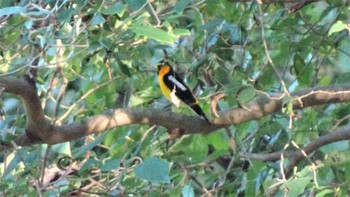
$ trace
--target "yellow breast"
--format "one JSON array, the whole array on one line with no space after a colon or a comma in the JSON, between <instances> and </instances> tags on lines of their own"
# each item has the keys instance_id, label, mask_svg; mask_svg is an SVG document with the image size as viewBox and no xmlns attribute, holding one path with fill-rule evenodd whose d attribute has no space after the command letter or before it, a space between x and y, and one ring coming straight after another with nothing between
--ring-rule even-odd
<instances>
[{"instance_id":1,"label":"yellow breast","mask_svg":"<svg viewBox=\"0 0 350 197\"><path fill-rule=\"evenodd\" d=\"M169 73L170 69L170 67L168 66L164 66L159 70L158 77L158 78L161 90L165 97L170 100L170 97L171 91L166 85L163 80L164 76Z\"/></svg>"}]
</instances>

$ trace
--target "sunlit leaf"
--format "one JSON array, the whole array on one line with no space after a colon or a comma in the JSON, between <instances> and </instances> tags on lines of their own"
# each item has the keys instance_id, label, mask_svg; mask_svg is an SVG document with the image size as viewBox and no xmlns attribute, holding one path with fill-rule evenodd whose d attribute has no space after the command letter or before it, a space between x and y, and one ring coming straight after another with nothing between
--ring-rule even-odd
<instances>
[{"instance_id":1,"label":"sunlit leaf","mask_svg":"<svg viewBox=\"0 0 350 197\"><path fill-rule=\"evenodd\" d=\"M348 24L346 24L342 21L337 21L336 23L332 25L328 33L328 35L332 35L332 34L343 30L348 28L347 25Z\"/></svg>"},{"instance_id":2,"label":"sunlit leaf","mask_svg":"<svg viewBox=\"0 0 350 197\"><path fill-rule=\"evenodd\" d=\"M140 25L136 24L132 26L131 25L130 29L137 34L144 36L148 38L153 39L162 43L174 44L176 37L161 29L152 26L144 25Z\"/></svg>"},{"instance_id":3,"label":"sunlit leaf","mask_svg":"<svg viewBox=\"0 0 350 197\"><path fill-rule=\"evenodd\" d=\"M190 35L191 35L190 31L187 29L174 29L172 33L177 36Z\"/></svg>"}]
</instances>

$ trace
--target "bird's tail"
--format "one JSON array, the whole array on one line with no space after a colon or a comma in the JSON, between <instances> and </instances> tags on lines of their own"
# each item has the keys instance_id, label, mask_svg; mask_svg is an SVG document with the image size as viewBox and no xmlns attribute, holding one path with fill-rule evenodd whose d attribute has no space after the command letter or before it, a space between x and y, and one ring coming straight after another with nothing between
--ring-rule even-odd
<instances>
[{"instance_id":1,"label":"bird's tail","mask_svg":"<svg viewBox=\"0 0 350 197\"><path fill-rule=\"evenodd\" d=\"M199 103L195 103L191 105L190 104L191 109L195 111L198 115L205 119L209 124L210 125L211 125L210 121L208 119L201 108L198 104Z\"/></svg>"}]
</instances>

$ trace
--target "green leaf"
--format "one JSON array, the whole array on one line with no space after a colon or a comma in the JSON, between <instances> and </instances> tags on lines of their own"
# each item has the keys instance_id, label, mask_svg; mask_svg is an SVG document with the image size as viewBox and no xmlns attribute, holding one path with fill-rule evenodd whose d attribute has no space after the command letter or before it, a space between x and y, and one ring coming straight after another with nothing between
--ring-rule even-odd
<instances>
[{"instance_id":1,"label":"green leaf","mask_svg":"<svg viewBox=\"0 0 350 197\"><path fill-rule=\"evenodd\" d=\"M343 151L349 149L349 143L346 141L339 141L337 142L332 143L322 146L320 149L321 151L326 154L334 154L334 152L341 151Z\"/></svg>"},{"instance_id":2,"label":"green leaf","mask_svg":"<svg viewBox=\"0 0 350 197\"><path fill-rule=\"evenodd\" d=\"M95 147L96 145L101 143L104 140L105 136L106 135L102 135L98 136L95 140L90 143L86 145L81 147L82 148L76 149L73 153L73 158L75 158L81 155L86 153L88 151Z\"/></svg>"},{"instance_id":3,"label":"green leaf","mask_svg":"<svg viewBox=\"0 0 350 197\"><path fill-rule=\"evenodd\" d=\"M320 87L321 86L325 86L330 85L332 81L330 80L332 80L330 76L325 75L324 77L323 75L319 82Z\"/></svg>"},{"instance_id":4,"label":"green leaf","mask_svg":"<svg viewBox=\"0 0 350 197\"><path fill-rule=\"evenodd\" d=\"M218 132L213 132L205 136L206 139L208 144L212 145L215 149L216 150L228 150L230 146L230 143L226 133L222 131Z\"/></svg>"},{"instance_id":5,"label":"green leaf","mask_svg":"<svg viewBox=\"0 0 350 197\"><path fill-rule=\"evenodd\" d=\"M176 3L174 8L175 12L181 14L187 6L189 4L189 0L178 0L177 3Z\"/></svg>"},{"instance_id":6,"label":"green leaf","mask_svg":"<svg viewBox=\"0 0 350 197\"><path fill-rule=\"evenodd\" d=\"M341 21L337 21L336 23L332 25L328 33L328 35L332 35L334 33L341 31L345 29L347 29L347 25L343 23L345 22Z\"/></svg>"},{"instance_id":7,"label":"green leaf","mask_svg":"<svg viewBox=\"0 0 350 197\"><path fill-rule=\"evenodd\" d=\"M79 172L82 172L89 169L93 169L98 167L99 165L100 167L100 162L94 158L92 157L90 157L82 166L79 170Z\"/></svg>"},{"instance_id":8,"label":"green leaf","mask_svg":"<svg viewBox=\"0 0 350 197\"><path fill-rule=\"evenodd\" d=\"M246 87L240 91L239 92L237 96L237 100L238 100L240 104L244 104L252 100L255 96L256 95L255 88L251 87Z\"/></svg>"},{"instance_id":9,"label":"green leaf","mask_svg":"<svg viewBox=\"0 0 350 197\"><path fill-rule=\"evenodd\" d=\"M61 24L68 23L69 23L69 22L73 16L73 15L78 11L73 8L67 8L69 9L65 9L57 13L57 17L56 17L58 21L60 21Z\"/></svg>"},{"instance_id":10,"label":"green leaf","mask_svg":"<svg viewBox=\"0 0 350 197\"><path fill-rule=\"evenodd\" d=\"M178 160L188 160L192 162L193 163L197 163L203 161L206 157L208 153L208 145L205 139L202 135L192 135L184 139L174 147L173 152L173 154L179 155L175 157Z\"/></svg>"},{"instance_id":11,"label":"green leaf","mask_svg":"<svg viewBox=\"0 0 350 197\"><path fill-rule=\"evenodd\" d=\"M302 178L297 178L287 182L283 185L288 189L288 196L297 196L303 192L305 192L304 191L306 187L309 183L310 182L310 178L308 177L304 177Z\"/></svg>"},{"instance_id":12,"label":"green leaf","mask_svg":"<svg viewBox=\"0 0 350 197\"><path fill-rule=\"evenodd\" d=\"M138 166L136 167L134 171L137 177L141 179L157 183L168 183L170 182L169 171L169 164L170 163L165 160L160 159L156 157L152 157L152 158L146 160Z\"/></svg>"},{"instance_id":13,"label":"green leaf","mask_svg":"<svg viewBox=\"0 0 350 197\"><path fill-rule=\"evenodd\" d=\"M52 151L56 152L57 153L65 155L71 157L71 149L70 142L64 142L62 143L53 145L52 147Z\"/></svg>"},{"instance_id":14,"label":"green leaf","mask_svg":"<svg viewBox=\"0 0 350 197\"><path fill-rule=\"evenodd\" d=\"M111 159L107 161L100 167L101 170L105 172L108 171L114 170L119 168L120 166L120 159Z\"/></svg>"},{"instance_id":15,"label":"green leaf","mask_svg":"<svg viewBox=\"0 0 350 197\"><path fill-rule=\"evenodd\" d=\"M175 42L176 36L172 35L171 35L167 32L161 29L146 25L137 25L135 24L130 27L131 30L137 34L153 39L160 42L161 43L173 44Z\"/></svg>"},{"instance_id":16,"label":"green leaf","mask_svg":"<svg viewBox=\"0 0 350 197\"><path fill-rule=\"evenodd\" d=\"M325 189L323 190L319 192L318 191L315 197L319 197L332 196L336 196L335 193L334 189Z\"/></svg>"},{"instance_id":17,"label":"green leaf","mask_svg":"<svg viewBox=\"0 0 350 197\"><path fill-rule=\"evenodd\" d=\"M11 15L17 14L26 13L26 9L23 7L18 6L14 6L12 7L8 7L0 9L0 17Z\"/></svg>"},{"instance_id":18,"label":"green leaf","mask_svg":"<svg viewBox=\"0 0 350 197\"><path fill-rule=\"evenodd\" d=\"M148 1L146 0L125 0L125 2L128 6L128 8L131 8L129 9L136 11L134 10L138 10Z\"/></svg>"},{"instance_id":19,"label":"green leaf","mask_svg":"<svg viewBox=\"0 0 350 197\"><path fill-rule=\"evenodd\" d=\"M94 16L91 20L91 24L94 25L98 25L105 22L105 20L103 16L100 14L98 13L94 15Z\"/></svg>"},{"instance_id":20,"label":"green leaf","mask_svg":"<svg viewBox=\"0 0 350 197\"><path fill-rule=\"evenodd\" d=\"M311 83L313 78L312 77L313 67L309 64L305 64L304 60L297 54L294 57L294 61L293 67L295 71L298 81L299 85L302 86L309 86Z\"/></svg>"},{"instance_id":21,"label":"green leaf","mask_svg":"<svg viewBox=\"0 0 350 197\"><path fill-rule=\"evenodd\" d=\"M189 185L185 185L182 190L182 197L194 197L195 195L193 187L192 187Z\"/></svg>"},{"instance_id":22,"label":"green leaf","mask_svg":"<svg viewBox=\"0 0 350 197\"><path fill-rule=\"evenodd\" d=\"M131 77L132 76L129 68L128 65L124 64L122 61L118 61L118 64L121 71L123 73L129 77Z\"/></svg>"},{"instance_id":23,"label":"green leaf","mask_svg":"<svg viewBox=\"0 0 350 197\"><path fill-rule=\"evenodd\" d=\"M101 14L102 13L106 15L110 15L117 14L121 18L125 11L125 5L120 2L117 2L112 5L106 8L104 8L101 10Z\"/></svg>"},{"instance_id":24,"label":"green leaf","mask_svg":"<svg viewBox=\"0 0 350 197\"><path fill-rule=\"evenodd\" d=\"M154 92L156 92L155 87L151 86L150 87L143 89L145 90L140 91L137 93L132 95L132 97L130 99L130 105L132 106L136 106L150 101L154 99Z\"/></svg>"},{"instance_id":25,"label":"green leaf","mask_svg":"<svg viewBox=\"0 0 350 197\"><path fill-rule=\"evenodd\" d=\"M19 149L19 151L17 151L14 155L13 153L11 154L12 158L7 166L5 171L4 174L6 176L19 166L19 164L21 161L21 156L23 155L20 155L20 151L24 149Z\"/></svg>"},{"instance_id":26,"label":"green leaf","mask_svg":"<svg viewBox=\"0 0 350 197\"><path fill-rule=\"evenodd\" d=\"M180 36L187 35L185 36L191 35L191 33L188 29L184 29L178 28L179 29L174 29L172 33L176 36Z\"/></svg>"}]
</instances>

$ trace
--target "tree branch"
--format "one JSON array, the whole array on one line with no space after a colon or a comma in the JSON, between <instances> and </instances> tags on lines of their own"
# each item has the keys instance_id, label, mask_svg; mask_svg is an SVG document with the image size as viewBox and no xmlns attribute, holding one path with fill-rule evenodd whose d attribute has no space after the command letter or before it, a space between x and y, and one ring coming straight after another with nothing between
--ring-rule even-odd
<instances>
[{"instance_id":1,"label":"tree branch","mask_svg":"<svg viewBox=\"0 0 350 197\"><path fill-rule=\"evenodd\" d=\"M49 123L47 120L45 120L44 114L41 106L39 97L38 96L35 88L29 83L27 81L11 77L0 77L0 87L5 89L3 91L21 96L24 103L25 108L26 112L26 128L30 130L31 132L31 128L35 128L39 130L45 131Z\"/></svg>"},{"instance_id":2,"label":"tree branch","mask_svg":"<svg viewBox=\"0 0 350 197\"><path fill-rule=\"evenodd\" d=\"M339 128L337 130L333 131L330 133L322 136L312 141L308 144L303 147L302 149L306 154L310 154L323 146L339 141L345 140L349 140L350 138L350 126ZM290 162L290 166L295 166L297 163L303 156L302 152L299 149L298 151L286 152L280 151L272 153L266 154L247 153L243 153L239 156L242 158L251 160L270 161L272 162L280 159L282 154L286 158L288 158ZM292 169L288 169L290 170L285 172L287 177L288 175Z\"/></svg>"},{"instance_id":3,"label":"tree branch","mask_svg":"<svg viewBox=\"0 0 350 197\"><path fill-rule=\"evenodd\" d=\"M219 118L215 118L213 122L218 125L226 125L239 124L247 121L261 118L269 114L275 113L282 110L284 99L287 96L283 94L276 94L272 96L271 95L263 94L244 106L244 108L234 108L222 111ZM339 85L336 85L306 89L304 90L295 92L291 94L291 98L293 103L293 109L301 109L314 106L326 104L337 103L345 102L350 101L350 84L343 84Z\"/></svg>"},{"instance_id":4,"label":"tree branch","mask_svg":"<svg viewBox=\"0 0 350 197\"><path fill-rule=\"evenodd\" d=\"M44 114L40 105L40 101L34 88L27 82L23 80L10 77L0 77L0 87L4 88L5 92L16 94L22 97L25 105L27 122L26 129L31 135L25 134L14 142L21 146L25 146L36 143L41 143L54 144L77 139L91 134L104 131L115 127L133 124L139 124L160 125L165 127L170 130L179 127L184 130L184 134L190 134L199 133L206 134L232 124L239 124L250 120L257 119L282 110L284 94L277 94L273 96L264 94L258 97L249 103L243 108L234 108L219 112L219 117L212 119L213 125L209 125L203 120L197 116L188 116L177 113L169 112L159 109L147 109L129 108L111 109L99 115L93 116L84 120L74 122L60 126L55 125L51 125L49 121L44 118ZM294 110L318 105L343 102L350 101L350 83L341 85L315 88L308 89L292 94ZM32 140L33 136L41 140L41 141ZM2 147L3 150L9 147Z\"/></svg>"},{"instance_id":5,"label":"tree branch","mask_svg":"<svg viewBox=\"0 0 350 197\"><path fill-rule=\"evenodd\" d=\"M280 160L282 155L290 161L284 170L284 176L289 177L292 172L294 167L305 157L302 151L307 155L308 155L318 150L322 147L329 144L339 141L348 140L350 139L350 125L345 127L339 128L310 142L310 143L304 146L301 150L286 152L281 151L268 154L244 153L240 154L241 158L250 160L269 161L276 161ZM281 185L276 185L267 191L267 196L274 196L276 192L277 192Z\"/></svg>"}]
</instances>

